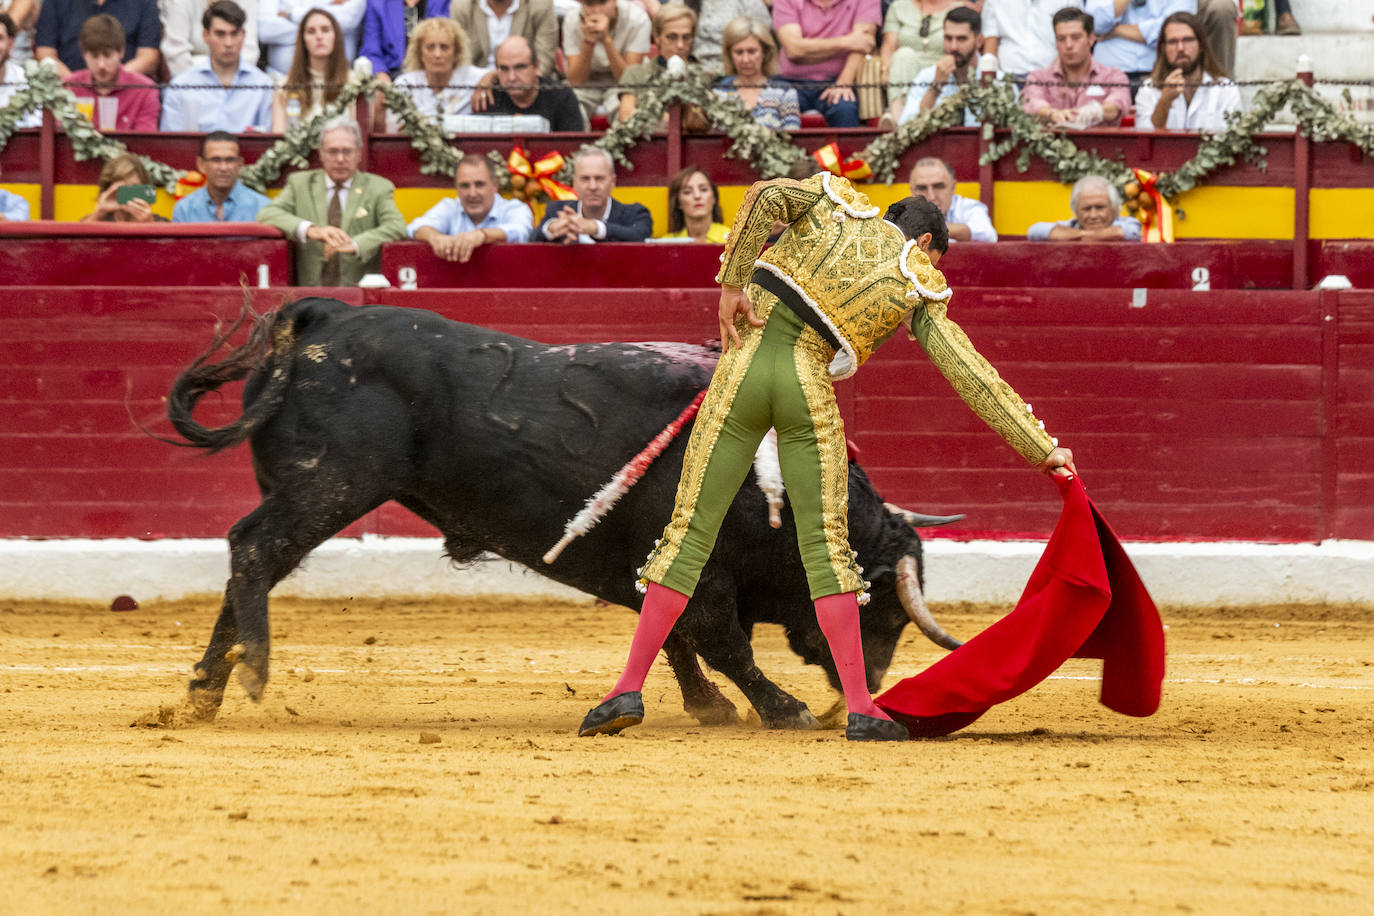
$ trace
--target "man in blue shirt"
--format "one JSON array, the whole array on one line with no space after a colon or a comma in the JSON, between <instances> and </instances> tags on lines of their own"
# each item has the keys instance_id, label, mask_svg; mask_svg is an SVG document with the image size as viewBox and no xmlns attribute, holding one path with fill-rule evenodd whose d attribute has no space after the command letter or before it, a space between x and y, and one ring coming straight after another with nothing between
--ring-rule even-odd
<instances>
[{"instance_id":1,"label":"man in blue shirt","mask_svg":"<svg viewBox=\"0 0 1374 916\"><path fill-rule=\"evenodd\" d=\"M222 130L236 133L251 129L266 131L271 129L271 110L274 84L270 77L254 67L243 65L240 58L245 37L246 13L234 0L214 0L202 15L203 37L209 52L208 63L187 69L169 83L165 92L160 126L163 131L196 132Z\"/></svg>"},{"instance_id":2,"label":"man in blue shirt","mask_svg":"<svg viewBox=\"0 0 1374 916\"><path fill-rule=\"evenodd\" d=\"M85 21L92 16L103 13L113 16L124 28L126 41L123 59L125 69L156 79L160 63L161 22L156 0L43 0L36 28L34 43L34 55L37 60L52 59L58 61L58 75L65 80L71 73L86 68L79 41L80 32Z\"/></svg>"},{"instance_id":3,"label":"man in blue shirt","mask_svg":"<svg viewBox=\"0 0 1374 916\"><path fill-rule=\"evenodd\" d=\"M251 189L240 183L239 178L243 165L238 142L234 135L224 131L215 131L204 137L196 164L197 170L206 176L206 185L178 201L173 210L173 222L253 222L259 210L270 202L266 196Z\"/></svg>"},{"instance_id":4,"label":"man in blue shirt","mask_svg":"<svg viewBox=\"0 0 1374 916\"><path fill-rule=\"evenodd\" d=\"M459 161L455 176L456 197L444 199L407 227L411 237L429 244L437 257L466 264L477 247L486 244L503 242L518 243L529 241L532 231L532 212L526 204L497 196L498 181L493 163L486 156L470 155Z\"/></svg>"}]
</instances>

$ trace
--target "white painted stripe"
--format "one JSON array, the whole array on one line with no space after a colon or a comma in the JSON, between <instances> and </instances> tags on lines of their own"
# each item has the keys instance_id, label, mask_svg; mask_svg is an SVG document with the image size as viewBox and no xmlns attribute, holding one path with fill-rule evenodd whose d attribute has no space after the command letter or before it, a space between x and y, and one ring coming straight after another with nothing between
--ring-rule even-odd
<instances>
[{"instance_id":1,"label":"white painted stripe","mask_svg":"<svg viewBox=\"0 0 1374 916\"><path fill-rule=\"evenodd\" d=\"M1132 543L1125 545L1154 600L1165 605L1369 603L1374 600L1374 541L1328 541L1317 544L1199 543ZM6 599L91 600L106 602L123 593L142 601L219 595L228 574L227 550L223 539L154 540L0 540L0 595ZM274 597L347 599L353 595L386 598L491 595L580 599L588 597L516 564L491 556L459 569L443 558L441 539L366 536L358 539L334 539L323 545L273 591ZM1014 605L1045 545L1039 541L961 541L926 540L927 600Z\"/></svg>"}]
</instances>

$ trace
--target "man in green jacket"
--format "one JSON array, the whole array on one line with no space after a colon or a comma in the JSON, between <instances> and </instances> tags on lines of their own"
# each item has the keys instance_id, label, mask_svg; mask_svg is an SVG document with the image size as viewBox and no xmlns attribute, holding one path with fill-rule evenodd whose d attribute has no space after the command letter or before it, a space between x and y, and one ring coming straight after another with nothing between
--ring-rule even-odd
<instances>
[{"instance_id":1,"label":"man in green jacket","mask_svg":"<svg viewBox=\"0 0 1374 916\"><path fill-rule=\"evenodd\" d=\"M273 226L299 244L296 256L296 284L303 286L355 286L365 274L380 271L380 246L385 241L406 239L406 224L394 201L395 185L380 176L358 171L362 148L361 134L356 122L345 115L327 122L321 130L319 152L323 168L292 174L281 194L257 213L257 221Z\"/></svg>"}]
</instances>

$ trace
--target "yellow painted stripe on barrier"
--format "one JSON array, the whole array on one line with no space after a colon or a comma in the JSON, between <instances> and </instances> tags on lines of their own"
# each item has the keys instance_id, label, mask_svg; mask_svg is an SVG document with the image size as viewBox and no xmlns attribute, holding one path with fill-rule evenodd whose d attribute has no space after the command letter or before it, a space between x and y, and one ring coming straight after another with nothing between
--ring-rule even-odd
<instances>
[{"instance_id":1,"label":"yellow painted stripe on barrier","mask_svg":"<svg viewBox=\"0 0 1374 916\"><path fill-rule=\"evenodd\" d=\"M1179 201L1187 216L1175 224L1177 238L1226 238L1291 239L1295 194L1292 188L1209 186L1188 191ZM1034 221L1069 218L1069 186L1054 182L1012 182L997 182L994 221L998 233L1022 236ZM1312 189L1311 194L1311 238L1374 238L1374 188ZM94 209L97 194L95 185L59 184L54 190L55 219L76 222ZM613 196L624 203L641 203L649 209L653 217L655 236L667 232L667 187L658 186L617 186ZM454 192L443 188L397 188L396 203L408 223ZM881 185L865 184L860 187L880 209L910 193L905 184ZM730 224L749 186L728 185L719 187L725 224ZM34 219L39 215L41 192L39 183L0 183L1 187L28 200ZM153 211L170 219L174 199L161 189ZM963 197L978 198L977 182L960 182L956 191ZM543 218L545 202L535 204L535 222ZM267 195L276 197L280 190L270 189Z\"/></svg>"},{"instance_id":2,"label":"yellow painted stripe on barrier","mask_svg":"<svg viewBox=\"0 0 1374 916\"><path fill-rule=\"evenodd\" d=\"M1309 234L1311 238L1332 239L1365 239L1374 238L1374 188L1321 188L1310 191Z\"/></svg>"}]
</instances>

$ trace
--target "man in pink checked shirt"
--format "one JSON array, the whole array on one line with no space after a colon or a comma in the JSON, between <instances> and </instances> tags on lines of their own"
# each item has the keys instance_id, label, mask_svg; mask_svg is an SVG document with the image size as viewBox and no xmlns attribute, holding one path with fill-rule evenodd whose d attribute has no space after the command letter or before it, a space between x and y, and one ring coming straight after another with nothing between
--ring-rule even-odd
<instances>
[{"instance_id":1,"label":"man in pink checked shirt","mask_svg":"<svg viewBox=\"0 0 1374 916\"><path fill-rule=\"evenodd\" d=\"M1064 8L1055 13L1052 19L1058 57L1049 67L1033 71L1028 76L1021 100L1023 110L1053 127L1080 129L1095 126L1119 127L1122 116L1130 111L1130 94L1126 75L1122 70L1097 62L1091 54L1095 40L1093 16L1080 9Z\"/></svg>"}]
</instances>

